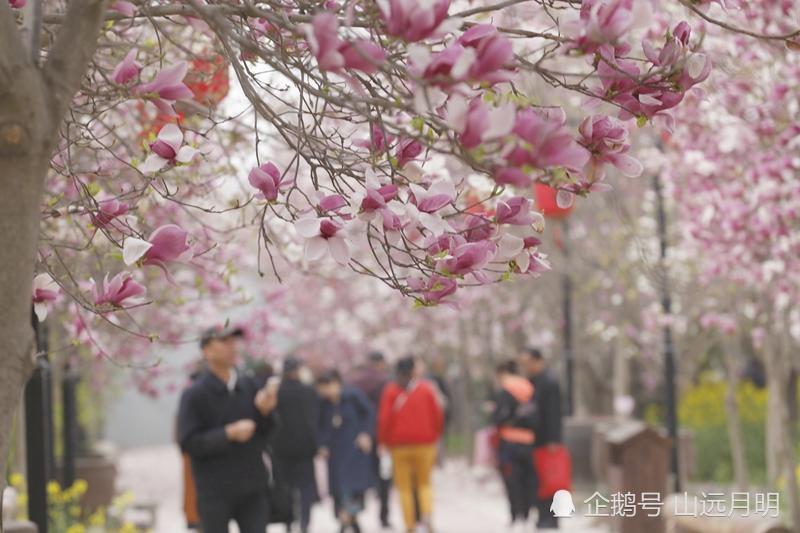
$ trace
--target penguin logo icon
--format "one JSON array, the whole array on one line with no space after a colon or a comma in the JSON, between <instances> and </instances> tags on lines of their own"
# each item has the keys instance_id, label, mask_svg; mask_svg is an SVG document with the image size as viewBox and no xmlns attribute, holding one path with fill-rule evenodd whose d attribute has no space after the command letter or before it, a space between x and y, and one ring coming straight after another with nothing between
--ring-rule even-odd
<instances>
[{"instance_id":1,"label":"penguin logo icon","mask_svg":"<svg viewBox=\"0 0 800 533\"><path fill-rule=\"evenodd\" d=\"M553 501L550 508L550 512L556 517L564 517L562 518L571 517L576 511L570 492L566 490L558 490L553 497Z\"/></svg>"}]
</instances>

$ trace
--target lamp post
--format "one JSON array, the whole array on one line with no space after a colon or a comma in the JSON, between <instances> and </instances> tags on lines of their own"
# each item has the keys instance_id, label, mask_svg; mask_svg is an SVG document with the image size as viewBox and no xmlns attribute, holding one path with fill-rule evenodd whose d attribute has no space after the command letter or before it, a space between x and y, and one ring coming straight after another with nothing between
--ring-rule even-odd
<instances>
[{"instance_id":1,"label":"lamp post","mask_svg":"<svg viewBox=\"0 0 800 533\"><path fill-rule=\"evenodd\" d=\"M26 464L28 492L28 512L30 520L36 524L38 533L47 533L48 529L47 497L46 486L51 477L53 449L52 442L52 426L50 374L50 365L48 357L47 334L46 325L39 322L38 318L32 312L32 325L34 329L37 354L35 359L36 367L25 388L24 397L25 403Z\"/></svg>"},{"instance_id":2,"label":"lamp post","mask_svg":"<svg viewBox=\"0 0 800 533\"><path fill-rule=\"evenodd\" d=\"M661 295L662 313L666 319L663 326L663 351L665 371L665 386L666 420L668 435L672 441L671 454L671 467L675 492L680 492L681 486L679 463L679 442L676 399L676 367L672 329L670 320L671 316L672 302L666 263L668 246L666 213L664 204L663 189L660 176L657 172L653 177L653 188L656 199L656 211L659 245L659 284Z\"/></svg>"},{"instance_id":3,"label":"lamp post","mask_svg":"<svg viewBox=\"0 0 800 533\"><path fill-rule=\"evenodd\" d=\"M572 309L572 280L568 265L570 252L569 241L569 227L567 218L572 211L572 207L566 208L559 207L556 199L557 191L546 184L536 183L534 187L534 193L537 205L542 214L549 219L560 220L562 224L562 233L561 246L565 260L565 264L562 270L562 286L563 354L565 369L566 392L564 414L570 416L574 414L575 403L574 384L573 320Z\"/></svg>"}]
</instances>

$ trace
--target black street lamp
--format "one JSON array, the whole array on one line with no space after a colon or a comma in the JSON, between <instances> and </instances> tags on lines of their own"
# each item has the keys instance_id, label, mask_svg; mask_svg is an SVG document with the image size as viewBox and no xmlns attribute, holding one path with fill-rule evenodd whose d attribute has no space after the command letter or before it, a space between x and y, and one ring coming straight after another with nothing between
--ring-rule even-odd
<instances>
[{"instance_id":1,"label":"black street lamp","mask_svg":"<svg viewBox=\"0 0 800 533\"><path fill-rule=\"evenodd\" d=\"M664 204L663 190L659 173L653 175L653 187L656 199L656 212L660 252L658 277L661 294L661 303L663 315L666 319L663 326L663 350L665 370L665 386L666 420L668 435L672 441L671 454L671 467L675 492L681 492L681 484L679 464L679 442L676 397L676 365L672 329L670 320L671 316L672 302L666 263L668 245L666 212Z\"/></svg>"},{"instance_id":2,"label":"black street lamp","mask_svg":"<svg viewBox=\"0 0 800 533\"><path fill-rule=\"evenodd\" d=\"M47 483L51 479L53 461L51 379L46 325L40 322L34 313L32 313L32 325L34 329L37 354L35 359L36 367L25 388L24 396L25 402L26 461L28 496L28 514L30 519L37 527L38 533L48 533L48 520Z\"/></svg>"}]
</instances>

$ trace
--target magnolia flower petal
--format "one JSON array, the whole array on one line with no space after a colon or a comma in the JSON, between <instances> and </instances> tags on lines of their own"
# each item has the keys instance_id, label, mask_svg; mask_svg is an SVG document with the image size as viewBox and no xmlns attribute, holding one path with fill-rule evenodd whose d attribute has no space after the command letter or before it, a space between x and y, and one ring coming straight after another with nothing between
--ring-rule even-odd
<instances>
[{"instance_id":1,"label":"magnolia flower petal","mask_svg":"<svg viewBox=\"0 0 800 533\"><path fill-rule=\"evenodd\" d=\"M297 220L294 225L297 233L302 237L309 239L320 236L320 220L316 218L302 218L304 219Z\"/></svg>"},{"instance_id":2,"label":"magnolia flower petal","mask_svg":"<svg viewBox=\"0 0 800 533\"><path fill-rule=\"evenodd\" d=\"M526 251L520 254L514 259L521 273L527 272L530 265L530 254Z\"/></svg>"},{"instance_id":3,"label":"magnolia flower petal","mask_svg":"<svg viewBox=\"0 0 800 533\"><path fill-rule=\"evenodd\" d=\"M183 133L179 127L175 124L170 123L162 127L157 136L158 139L163 141L173 147L176 152L183 142Z\"/></svg>"},{"instance_id":4,"label":"magnolia flower petal","mask_svg":"<svg viewBox=\"0 0 800 533\"><path fill-rule=\"evenodd\" d=\"M706 54L698 53L693 53L688 59L686 63L687 72L689 76L693 79L697 79L702 73L705 68L707 60Z\"/></svg>"},{"instance_id":5,"label":"magnolia flower petal","mask_svg":"<svg viewBox=\"0 0 800 533\"><path fill-rule=\"evenodd\" d=\"M325 257L328 251L328 242L323 238L318 236L307 240L305 246L304 256L307 261L312 262L317 261Z\"/></svg>"},{"instance_id":6,"label":"magnolia flower petal","mask_svg":"<svg viewBox=\"0 0 800 533\"><path fill-rule=\"evenodd\" d=\"M449 127L461 134L466 129L467 123L467 119L469 108L469 102L461 95L455 94L448 100L446 112L446 121Z\"/></svg>"},{"instance_id":7,"label":"magnolia flower petal","mask_svg":"<svg viewBox=\"0 0 800 533\"><path fill-rule=\"evenodd\" d=\"M561 209L567 209L571 207L574 202L575 196L572 192L561 189L558 189L556 196L556 202L557 206Z\"/></svg>"},{"instance_id":8,"label":"magnolia flower petal","mask_svg":"<svg viewBox=\"0 0 800 533\"><path fill-rule=\"evenodd\" d=\"M49 306L47 302L39 302L34 304L34 311L36 315L39 322L41 322L45 320L48 314Z\"/></svg>"},{"instance_id":9,"label":"magnolia flower petal","mask_svg":"<svg viewBox=\"0 0 800 533\"><path fill-rule=\"evenodd\" d=\"M129 237L125 240L123 248L123 260L126 265L130 266L134 264L144 256L145 254L153 245L150 243L141 239Z\"/></svg>"},{"instance_id":10,"label":"magnolia flower petal","mask_svg":"<svg viewBox=\"0 0 800 533\"><path fill-rule=\"evenodd\" d=\"M644 168L642 163L637 159L626 154L619 154L613 157L613 163L620 171L624 175L631 178L638 177L643 173Z\"/></svg>"},{"instance_id":11,"label":"magnolia flower petal","mask_svg":"<svg viewBox=\"0 0 800 533\"><path fill-rule=\"evenodd\" d=\"M507 261L522 253L524 246L524 240L511 234L507 233L503 235L498 243L498 247L496 260Z\"/></svg>"},{"instance_id":12,"label":"magnolia flower petal","mask_svg":"<svg viewBox=\"0 0 800 533\"><path fill-rule=\"evenodd\" d=\"M41 273L34 277L33 284L34 289L52 290L56 290L58 286L54 279L47 273Z\"/></svg>"},{"instance_id":13,"label":"magnolia flower petal","mask_svg":"<svg viewBox=\"0 0 800 533\"><path fill-rule=\"evenodd\" d=\"M487 130L482 133L482 139L486 140L495 139L510 134L514 126L514 120L516 113L516 107L513 103L509 103L497 108L490 110L489 115L489 126Z\"/></svg>"},{"instance_id":14,"label":"magnolia flower petal","mask_svg":"<svg viewBox=\"0 0 800 533\"><path fill-rule=\"evenodd\" d=\"M176 156L176 160L181 163L187 163L191 161L197 153L196 149L192 147L187 145L182 147L178 151Z\"/></svg>"},{"instance_id":15,"label":"magnolia flower petal","mask_svg":"<svg viewBox=\"0 0 800 533\"><path fill-rule=\"evenodd\" d=\"M331 255L338 264L345 265L349 262L350 254L349 246L347 240L343 237L336 236L327 240L328 247Z\"/></svg>"},{"instance_id":16,"label":"magnolia flower petal","mask_svg":"<svg viewBox=\"0 0 800 533\"><path fill-rule=\"evenodd\" d=\"M532 222L532 226L535 231L539 233L543 232L545 228L545 218L541 213L537 212L533 212L534 221Z\"/></svg>"},{"instance_id":17,"label":"magnolia flower petal","mask_svg":"<svg viewBox=\"0 0 800 533\"><path fill-rule=\"evenodd\" d=\"M161 157L156 154L150 154L146 159L142 165L138 167L140 172L147 174L154 173L159 171L166 166L169 161Z\"/></svg>"}]
</instances>

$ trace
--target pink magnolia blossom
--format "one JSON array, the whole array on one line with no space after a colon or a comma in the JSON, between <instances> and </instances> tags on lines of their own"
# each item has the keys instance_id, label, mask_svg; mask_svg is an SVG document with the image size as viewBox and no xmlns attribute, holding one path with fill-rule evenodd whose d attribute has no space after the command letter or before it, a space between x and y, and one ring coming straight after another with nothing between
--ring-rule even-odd
<instances>
[{"instance_id":1,"label":"pink magnolia blossom","mask_svg":"<svg viewBox=\"0 0 800 533\"><path fill-rule=\"evenodd\" d=\"M392 184L388 184L373 188L367 187L365 195L360 205L361 212L370 212L380 210L386 208L388 202L396 198L398 191L398 187Z\"/></svg>"},{"instance_id":2,"label":"pink magnolia blossom","mask_svg":"<svg viewBox=\"0 0 800 533\"><path fill-rule=\"evenodd\" d=\"M501 200L497 201L495 219L498 224L505 224L525 226L534 224L540 214L532 210L532 201L528 198L516 196L506 200Z\"/></svg>"},{"instance_id":3,"label":"pink magnolia blossom","mask_svg":"<svg viewBox=\"0 0 800 533\"><path fill-rule=\"evenodd\" d=\"M402 226L402 222L398 214L393 211L390 203L397 204L396 199L399 189L395 184L381 184L374 172L370 169L365 174L365 189L363 193L353 197L355 210L361 218L371 222L376 216L380 216L384 231L389 232L398 231Z\"/></svg>"},{"instance_id":4,"label":"pink magnolia blossom","mask_svg":"<svg viewBox=\"0 0 800 533\"><path fill-rule=\"evenodd\" d=\"M451 0L378 0L378 5L388 34L403 39L408 42L417 42L436 35L440 27L447 17Z\"/></svg>"},{"instance_id":5,"label":"pink magnolia blossom","mask_svg":"<svg viewBox=\"0 0 800 533\"><path fill-rule=\"evenodd\" d=\"M95 305L99 307L105 306L122 307L133 305L140 302L137 297L143 295L146 291L145 287L135 281L129 272L120 272L109 281L107 273L102 282L98 286L92 279L92 292Z\"/></svg>"},{"instance_id":6,"label":"pink magnolia blossom","mask_svg":"<svg viewBox=\"0 0 800 533\"><path fill-rule=\"evenodd\" d=\"M416 159L423 152L423 145L417 140L410 138L404 138L399 141L395 151L395 155L397 167L401 169L408 163Z\"/></svg>"},{"instance_id":7,"label":"pink magnolia blossom","mask_svg":"<svg viewBox=\"0 0 800 533\"><path fill-rule=\"evenodd\" d=\"M191 161L197 153L196 149L188 145L182 146L184 138L181 130L176 124L166 124L159 132L156 140L149 145L152 152L147 158L140 168L141 172L146 173L153 173L157 172L168 165L176 165L180 163L187 163Z\"/></svg>"},{"instance_id":8,"label":"pink magnolia blossom","mask_svg":"<svg viewBox=\"0 0 800 533\"><path fill-rule=\"evenodd\" d=\"M516 271L521 274L528 274L537 277L546 272L550 271L552 268L545 255L533 250L526 250L523 257L516 259Z\"/></svg>"},{"instance_id":9,"label":"pink magnolia blossom","mask_svg":"<svg viewBox=\"0 0 800 533\"><path fill-rule=\"evenodd\" d=\"M459 140L464 147L468 149L476 148L483 143L498 139L511 133L513 127L516 110L513 103L491 108L480 98L475 98L469 101L455 94L449 100L447 106L447 119L449 124L459 135Z\"/></svg>"},{"instance_id":10,"label":"pink magnolia blossom","mask_svg":"<svg viewBox=\"0 0 800 533\"><path fill-rule=\"evenodd\" d=\"M493 237L497 228L492 221L482 216L474 215L468 215L466 219L462 233L465 239L470 242L474 242L489 239Z\"/></svg>"},{"instance_id":11,"label":"pink magnolia blossom","mask_svg":"<svg viewBox=\"0 0 800 533\"><path fill-rule=\"evenodd\" d=\"M367 148L372 152L377 154L385 151L394 140L394 136L385 133L381 126L376 124L372 126L371 131L370 139L364 139L356 140L354 144L363 148Z\"/></svg>"},{"instance_id":12,"label":"pink magnolia blossom","mask_svg":"<svg viewBox=\"0 0 800 533\"><path fill-rule=\"evenodd\" d=\"M414 295L419 301L425 305L436 305L441 303L449 296L455 293L458 287L457 280L438 274L434 274L427 278L415 277L409 279L407 283L410 294Z\"/></svg>"},{"instance_id":13,"label":"pink magnolia blossom","mask_svg":"<svg viewBox=\"0 0 800 533\"><path fill-rule=\"evenodd\" d=\"M593 169L586 174L602 179L602 165L608 163L618 168L627 177L638 177L643 171L643 164L626 153L630 150L628 129L624 123L618 119L602 115L588 116L583 120L579 128L581 136L580 143L591 152L591 159L589 166Z\"/></svg>"},{"instance_id":14,"label":"pink magnolia blossom","mask_svg":"<svg viewBox=\"0 0 800 533\"><path fill-rule=\"evenodd\" d=\"M281 172L273 162L267 162L252 169L248 176L248 180L251 185L259 190L264 199L270 202L276 201L280 193L290 188L293 184L293 180L287 177L282 176Z\"/></svg>"},{"instance_id":15,"label":"pink magnolia blossom","mask_svg":"<svg viewBox=\"0 0 800 533\"><path fill-rule=\"evenodd\" d=\"M173 115L174 113L172 106L176 101L192 99L194 94L183 81L188 70L188 63L182 61L159 71L154 80L146 84L139 85L137 91L152 101L161 112L168 115Z\"/></svg>"},{"instance_id":16,"label":"pink magnolia blossom","mask_svg":"<svg viewBox=\"0 0 800 533\"><path fill-rule=\"evenodd\" d=\"M317 204L320 209L324 212L336 212L340 210L348 205L347 201L339 194L330 194L322 197Z\"/></svg>"},{"instance_id":17,"label":"pink magnolia blossom","mask_svg":"<svg viewBox=\"0 0 800 533\"><path fill-rule=\"evenodd\" d=\"M165 269L167 263L176 262L184 262L190 260L194 253L188 242L188 232L175 224L167 224L156 229L146 241L130 237L126 239L123 248L123 258L126 265L130 266L138 262L143 265L154 265Z\"/></svg>"},{"instance_id":18,"label":"pink magnolia blossom","mask_svg":"<svg viewBox=\"0 0 800 533\"><path fill-rule=\"evenodd\" d=\"M470 66L467 75L468 79L485 81L492 84L508 80L510 72L507 67L513 62L513 48L510 40L499 32L493 24L480 24L472 27L462 34L456 42L474 53L474 60Z\"/></svg>"},{"instance_id":19,"label":"pink magnolia blossom","mask_svg":"<svg viewBox=\"0 0 800 533\"><path fill-rule=\"evenodd\" d=\"M42 273L34 277L32 291L32 300L35 313L39 321L45 320L49 311L51 305L57 300L60 290L58 285L48 273Z\"/></svg>"},{"instance_id":20,"label":"pink magnolia blossom","mask_svg":"<svg viewBox=\"0 0 800 533\"><path fill-rule=\"evenodd\" d=\"M306 37L310 48L317 60L320 69L326 71L339 71L343 69L354 69L370 74L376 72L378 66L385 60L385 55L382 49L374 43L361 39L350 42L342 41L338 36L338 21L335 15L329 12L323 12L314 16L310 25L306 26Z\"/></svg>"},{"instance_id":21,"label":"pink magnolia blossom","mask_svg":"<svg viewBox=\"0 0 800 533\"><path fill-rule=\"evenodd\" d=\"M509 80L512 72L509 68L513 62L513 50L510 40L504 36L491 24L480 24L469 29L454 43L432 57L423 72L423 77L430 81L439 85L447 85L461 81L476 81L494 84Z\"/></svg>"},{"instance_id":22,"label":"pink magnolia blossom","mask_svg":"<svg viewBox=\"0 0 800 533\"><path fill-rule=\"evenodd\" d=\"M114 198L97 201L97 211L90 214L92 222L95 227L100 228L107 226L111 221L118 217L126 214L129 210L129 205Z\"/></svg>"},{"instance_id":23,"label":"pink magnolia blossom","mask_svg":"<svg viewBox=\"0 0 800 533\"><path fill-rule=\"evenodd\" d=\"M339 46L339 52L342 56L344 61L344 68L356 70L369 74L374 74L378 69L379 65L383 63L385 59L385 53L379 45L367 40L361 39L343 43Z\"/></svg>"},{"instance_id":24,"label":"pink magnolia blossom","mask_svg":"<svg viewBox=\"0 0 800 533\"><path fill-rule=\"evenodd\" d=\"M382 218L382 221L384 232L396 232L403 228L403 223L399 215L390 208L387 207L379 211ZM394 238L399 238L399 236L394 236Z\"/></svg>"},{"instance_id":25,"label":"pink magnolia blossom","mask_svg":"<svg viewBox=\"0 0 800 533\"><path fill-rule=\"evenodd\" d=\"M28 0L8 0L9 2L10 7L14 9L19 9L23 8L26 4Z\"/></svg>"},{"instance_id":26,"label":"pink magnolia blossom","mask_svg":"<svg viewBox=\"0 0 800 533\"><path fill-rule=\"evenodd\" d=\"M295 222L295 229L300 236L306 239L304 252L306 260L312 262L317 261L329 254L338 264L345 265L350 261L350 244L343 234L343 224L329 218L302 218Z\"/></svg>"},{"instance_id":27,"label":"pink magnolia blossom","mask_svg":"<svg viewBox=\"0 0 800 533\"><path fill-rule=\"evenodd\" d=\"M601 45L609 43L614 44L633 27L635 20L633 9L634 0L584 0L581 5L580 20L578 24L580 28L580 33L576 40L576 47L587 53L593 53Z\"/></svg>"},{"instance_id":28,"label":"pink magnolia blossom","mask_svg":"<svg viewBox=\"0 0 800 533\"><path fill-rule=\"evenodd\" d=\"M450 179L443 178L435 181L426 189L420 185L413 183L409 185L408 202L402 206L403 211L410 223L418 223L435 235L439 235L453 229L438 211L452 204L456 195L454 183Z\"/></svg>"},{"instance_id":29,"label":"pink magnolia blossom","mask_svg":"<svg viewBox=\"0 0 800 533\"><path fill-rule=\"evenodd\" d=\"M133 81L138 77L141 67L136 61L137 49L134 48L129 51L121 62L117 65L112 74L113 81L119 85L125 85Z\"/></svg>"},{"instance_id":30,"label":"pink magnolia blossom","mask_svg":"<svg viewBox=\"0 0 800 533\"><path fill-rule=\"evenodd\" d=\"M425 242L425 249L427 254L432 257L450 255L456 248L468 242L466 238L460 234L447 233L435 236L429 236Z\"/></svg>"},{"instance_id":31,"label":"pink magnolia blossom","mask_svg":"<svg viewBox=\"0 0 800 533\"><path fill-rule=\"evenodd\" d=\"M550 111L532 108L517 111L513 131L517 138L511 141L505 155L506 165L494 174L494 178L498 183L528 186L532 180L527 169L538 169L542 170L555 167L562 167L579 171L589 162L590 154L583 146L579 145L565 127L566 117L562 110Z\"/></svg>"},{"instance_id":32,"label":"pink magnolia blossom","mask_svg":"<svg viewBox=\"0 0 800 533\"><path fill-rule=\"evenodd\" d=\"M455 200L455 190L452 181L442 179L434 182L426 189L419 185L413 184L409 185L410 193L410 200L416 206L418 210L424 213L433 213L450 204Z\"/></svg>"},{"instance_id":33,"label":"pink magnolia blossom","mask_svg":"<svg viewBox=\"0 0 800 533\"><path fill-rule=\"evenodd\" d=\"M124 0L117 0L109 4L109 10L118 12L128 17L134 17L136 10L136 6L132 3L128 1Z\"/></svg>"},{"instance_id":34,"label":"pink magnolia blossom","mask_svg":"<svg viewBox=\"0 0 800 533\"><path fill-rule=\"evenodd\" d=\"M497 250L496 246L492 241L466 242L454 248L450 254L437 262L437 271L448 275L461 276L477 271L485 267L494 256Z\"/></svg>"}]
</instances>

